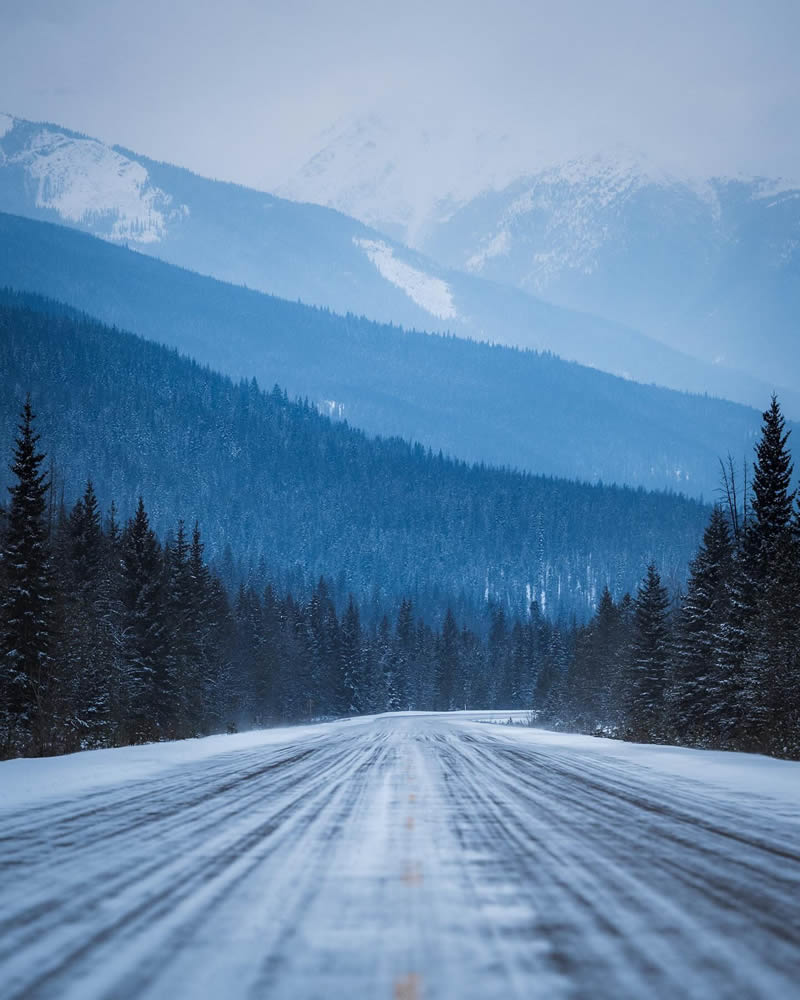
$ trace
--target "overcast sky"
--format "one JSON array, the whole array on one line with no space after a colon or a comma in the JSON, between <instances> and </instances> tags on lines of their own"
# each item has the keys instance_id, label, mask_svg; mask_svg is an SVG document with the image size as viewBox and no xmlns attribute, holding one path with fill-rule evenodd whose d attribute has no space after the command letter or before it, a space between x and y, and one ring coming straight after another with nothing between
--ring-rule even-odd
<instances>
[{"instance_id":1,"label":"overcast sky","mask_svg":"<svg viewBox=\"0 0 800 1000\"><path fill-rule=\"evenodd\" d=\"M800 160L800 0L705 2L701 0L526 0L395 0L214 0L0 0L0 109L21 117L50 120L204 174L274 188L317 148L320 133L338 119L354 115L387 100L421 122L449 118L480 127L486 123L529 138L551 159L576 149L622 144L699 172L755 172L797 177Z\"/></svg>"}]
</instances>

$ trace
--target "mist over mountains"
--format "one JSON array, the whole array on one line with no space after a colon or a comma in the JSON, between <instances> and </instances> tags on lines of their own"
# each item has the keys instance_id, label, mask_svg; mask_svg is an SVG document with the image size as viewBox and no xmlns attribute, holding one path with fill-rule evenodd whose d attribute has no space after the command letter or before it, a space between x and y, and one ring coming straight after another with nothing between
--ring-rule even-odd
<instances>
[{"instance_id":1,"label":"mist over mountains","mask_svg":"<svg viewBox=\"0 0 800 1000\"><path fill-rule=\"evenodd\" d=\"M537 150L534 139L443 125L431 130L400 116L375 112L341 124L322 137L319 151L278 190L286 196L332 206L389 233L444 264L515 287L555 303L613 320L709 363L744 370L778 386L795 386L800 376L796 318L800 304L800 183L779 178L741 175L733 168L728 175L707 175L659 163L636 151L616 148L555 161Z\"/></svg>"},{"instance_id":2,"label":"mist over mountains","mask_svg":"<svg viewBox=\"0 0 800 1000\"><path fill-rule=\"evenodd\" d=\"M512 197L507 191L457 204L452 195L448 210L417 232L417 240L430 248L431 256L409 247L351 217L325 207L294 202L230 184L212 181L53 125L27 122L0 115L0 210L68 225L201 273L291 299L402 326L545 351L631 379L694 392L705 392L759 407L779 383L773 376L755 377L762 365L746 363L744 371L714 363L719 357L696 358L692 339L677 347L642 334L628 318L610 318L589 311L588 295L574 295L578 309L545 300L570 297L557 285L574 275L562 261L542 298L526 268L535 218L528 212L519 224L529 235L506 234L502 203ZM614 282L584 276L587 265L569 241L571 231L551 236L562 250L545 252L550 261L576 260L577 282L597 281L612 297ZM324 192L331 193L329 170L338 169L338 155L321 163L315 175ZM781 397L789 414L800 414L800 393L781 387ZM378 197L378 181L373 177L373 196Z\"/></svg>"}]
</instances>

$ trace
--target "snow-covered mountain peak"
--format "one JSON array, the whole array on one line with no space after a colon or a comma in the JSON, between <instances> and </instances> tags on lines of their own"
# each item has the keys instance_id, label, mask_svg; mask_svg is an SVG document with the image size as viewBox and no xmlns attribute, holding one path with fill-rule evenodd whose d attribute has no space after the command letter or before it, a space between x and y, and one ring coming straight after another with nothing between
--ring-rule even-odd
<instances>
[{"instance_id":1,"label":"snow-covered mountain peak","mask_svg":"<svg viewBox=\"0 0 800 1000\"><path fill-rule=\"evenodd\" d=\"M144 165L99 141L46 125L36 125L3 115L0 119L0 163L24 172L27 184L33 187L36 208L56 212L60 220L88 227L98 235L113 241L146 244L163 240L169 221L188 212L185 206L174 206L171 196L153 184Z\"/></svg>"},{"instance_id":2,"label":"snow-covered mountain peak","mask_svg":"<svg viewBox=\"0 0 800 1000\"><path fill-rule=\"evenodd\" d=\"M421 243L427 226L448 219L454 210L484 190L505 186L517 173L509 164L518 162L510 135L499 131L491 133L472 124L443 118L418 120L406 109L391 107L340 121L319 136L319 150L275 192L292 200L309 201L337 209L414 246Z\"/></svg>"},{"instance_id":3,"label":"snow-covered mountain peak","mask_svg":"<svg viewBox=\"0 0 800 1000\"><path fill-rule=\"evenodd\" d=\"M487 125L466 117L454 120L427 109L417 118L410 108L385 103L367 113L335 123L318 137L317 151L277 191L281 196L335 208L422 250L432 232L476 198L518 186L531 179L585 191L587 198L608 202L646 184L665 186L684 184L705 200L714 201L713 187L704 178L690 175L686 170L656 164L644 153L617 145L600 152L575 149L571 155L557 157L540 143L534 126L524 135L514 134L499 123Z\"/></svg>"}]
</instances>

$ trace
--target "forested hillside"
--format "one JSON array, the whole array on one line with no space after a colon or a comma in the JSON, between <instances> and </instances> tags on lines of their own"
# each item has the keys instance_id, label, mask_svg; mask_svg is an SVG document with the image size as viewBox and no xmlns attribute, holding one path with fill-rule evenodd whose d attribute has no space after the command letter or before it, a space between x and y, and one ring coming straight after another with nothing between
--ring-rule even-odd
<instances>
[{"instance_id":1,"label":"forested hillside","mask_svg":"<svg viewBox=\"0 0 800 1000\"><path fill-rule=\"evenodd\" d=\"M342 317L209 279L62 227L0 214L0 283L62 300L107 322L176 348L236 378L256 376L262 385L280 384L293 396L305 397L373 434L398 435L470 461L479 461L568 478L676 490L711 500L718 483L718 458L731 452L737 460L750 453L758 431L758 411L718 400L641 385L546 355L407 331L350 316Z\"/></svg>"},{"instance_id":2,"label":"forested hillside","mask_svg":"<svg viewBox=\"0 0 800 1000\"><path fill-rule=\"evenodd\" d=\"M106 517L90 480L71 509L51 504L54 483L30 401L26 399L12 453L13 479L7 516L0 523L0 756L43 755L104 746L179 738L281 720L296 720L412 708L445 710L465 704L525 705L537 694L541 700L563 675L570 636L541 617L535 604L524 622L507 623L503 608L493 607L488 642L458 624L450 609L438 631L419 618L411 601L404 598L394 619L367 626L353 597L339 614L323 579L305 601L267 584L263 591L241 584L234 599L206 564L199 526L189 532L180 520L164 543L156 536L142 498L126 524L119 521L113 501Z\"/></svg>"},{"instance_id":3,"label":"forested hillside","mask_svg":"<svg viewBox=\"0 0 800 1000\"><path fill-rule=\"evenodd\" d=\"M10 503L0 523L0 756L34 755L187 736L267 722L403 709L532 708L532 718L648 742L668 741L800 755L800 655L800 553L786 433L776 400L766 414L749 496L730 488L727 509L715 507L692 567L687 596L676 606L652 563L633 601L627 593L616 603L606 587L587 627L547 622L534 600L521 616L510 618L499 603L487 605L488 633L482 636L455 618L450 604L441 626L432 628L405 597L394 615L368 625L353 595L339 611L323 579L303 601L269 583L261 590L241 582L235 600L206 564L199 526L189 533L180 519L163 545L154 531L142 497L124 526L112 501L104 518L91 478L72 508L53 502L55 469L43 449L29 397L24 404L12 453Z\"/></svg>"},{"instance_id":4,"label":"forested hillside","mask_svg":"<svg viewBox=\"0 0 800 1000\"><path fill-rule=\"evenodd\" d=\"M91 475L100 497L116 499L122 518L131 514L140 495L146 496L155 529L162 535L180 518L201 520L211 558L231 586L243 575L260 588L266 580L306 590L320 575L333 576L335 597L341 604L352 590L372 621L407 597L428 620L439 621L450 604L460 617L483 627L487 600L498 602L508 613L524 615L534 599L548 616L589 614L606 583L617 598L635 587L649 561L655 560L670 583L679 583L702 532L708 508L678 496L605 486L592 486L460 463L396 439L376 440L319 414L314 406L289 401L279 389L264 394L253 381L237 384L161 347L50 305L45 313L41 301L6 294L0 312L0 438L13 440L20 405L30 391L56 469L55 500L73 503Z\"/></svg>"}]
</instances>

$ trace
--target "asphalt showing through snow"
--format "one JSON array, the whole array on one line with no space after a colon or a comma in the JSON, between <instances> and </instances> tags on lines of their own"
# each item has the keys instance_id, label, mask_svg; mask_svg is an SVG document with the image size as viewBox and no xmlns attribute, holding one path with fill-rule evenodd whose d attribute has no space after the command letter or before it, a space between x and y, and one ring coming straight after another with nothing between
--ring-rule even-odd
<instances>
[{"instance_id":1,"label":"asphalt showing through snow","mask_svg":"<svg viewBox=\"0 0 800 1000\"><path fill-rule=\"evenodd\" d=\"M159 775L0 814L0 994L5 998L160 998L237 998L433 1000L437 998L714 998L798 998L800 990L800 810L769 810L762 801L706 794L704 786L587 750L519 739L512 730L439 716L397 716L298 731L283 744L241 749L185 764Z\"/></svg>"}]
</instances>

